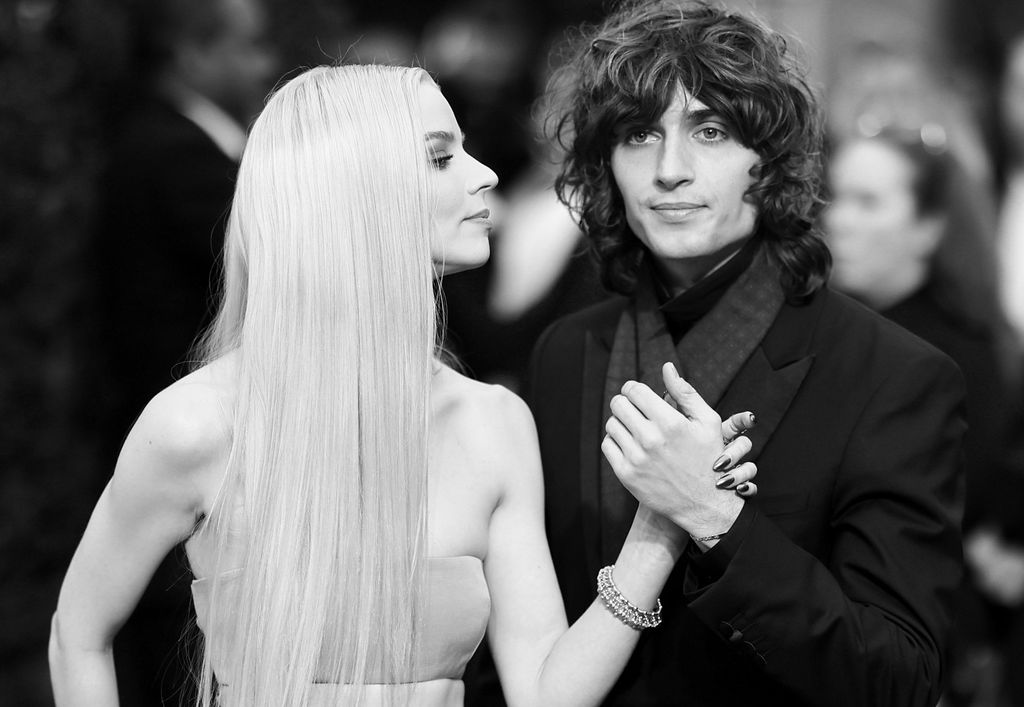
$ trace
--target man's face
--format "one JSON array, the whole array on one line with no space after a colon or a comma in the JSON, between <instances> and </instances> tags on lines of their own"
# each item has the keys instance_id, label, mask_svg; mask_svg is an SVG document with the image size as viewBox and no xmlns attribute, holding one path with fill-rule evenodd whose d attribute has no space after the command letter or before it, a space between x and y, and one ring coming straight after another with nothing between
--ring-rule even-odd
<instances>
[{"instance_id":1,"label":"man's face","mask_svg":"<svg viewBox=\"0 0 1024 707\"><path fill-rule=\"evenodd\" d=\"M627 224L663 267L670 272L678 268L696 278L735 249L754 231L758 209L744 197L754 180L750 173L759 160L758 154L740 143L730 125L683 89L677 88L669 107L652 125L623 125L611 154L611 170L623 199Z\"/></svg>"}]
</instances>

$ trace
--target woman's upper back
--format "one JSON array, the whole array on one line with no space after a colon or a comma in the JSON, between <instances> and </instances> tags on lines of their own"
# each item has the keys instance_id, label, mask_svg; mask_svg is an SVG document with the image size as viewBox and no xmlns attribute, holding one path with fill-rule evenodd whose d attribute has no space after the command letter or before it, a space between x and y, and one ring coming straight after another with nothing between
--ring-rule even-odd
<instances>
[{"instance_id":1,"label":"woman's upper back","mask_svg":"<svg viewBox=\"0 0 1024 707\"><path fill-rule=\"evenodd\" d=\"M524 403L507 389L474 381L439 363L430 391L428 496L428 555L433 557L474 556L485 560L489 518L501 497L508 467L514 467L514 455L524 452L519 441L526 437L527 453L533 430L532 419ZM233 404L237 394L234 379L236 362L232 353L181 379L153 399L143 418L155 407L158 412L150 424L161 427L163 436L186 467L191 462L190 476L197 493L197 522L209 517L213 509L230 510L229 527L243 537L245 523L242 500L223 492L226 467L231 450ZM205 577L213 566L214 544L201 523L186 545L195 575ZM395 430L396 443L401 440L401 430ZM238 566L222 559L220 566Z\"/></svg>"},{"instance_id":2,"label":"woman's upper back","mask_svg":"<svg viewBox=\"0 0 1024 707\"><path fill-rule=\"evenodd\" d=\"M482 567L487 555L490 519L501 498L506 480L501 469L508 468L514 441L533 431L523 402L503 388L481 384L440 365L431 385L426 581L417 664L410 681L460 678L466 662L479 644L488 620L490 601ZM223 492L224 470L217 479L214 474L203 478L203 506L207 516L216 508L228 522L201 528L186 544L196 579L193 585L199 627L206 633L222 631L223 620L230 615L231 597L243 572L242 547L246 533L246 519L241 500ZM191 382L210 403L231 399L230 385L223 389L224 371L214 370L204 375L201 370ZM241 542L228 544L230 556L214 562L219 534L227 530ZM214 599L213 567L221 568L220 599ZM226 664L214 667L219 676L233 673ZM222 648L213 660L222 662L231 651ZM400 443L402 430L395 430L396 442ZM211 620L211 605L220 607ZM295 578L281 577L281 582L296 582Z\"/></svg>"}]
</instances>

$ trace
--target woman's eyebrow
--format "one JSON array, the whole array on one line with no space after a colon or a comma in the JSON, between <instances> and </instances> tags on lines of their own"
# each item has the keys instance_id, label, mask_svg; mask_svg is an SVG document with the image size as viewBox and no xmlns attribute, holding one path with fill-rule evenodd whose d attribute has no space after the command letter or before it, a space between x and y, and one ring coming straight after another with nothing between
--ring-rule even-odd
<instances>
[{"instance_id":1,"label":"woman's eyebrow","mask_svg":"<svg viewBox=\"0 0 1024 707\"><path fill-rule=\"evenodd\" d=\"M455 140L453 133L441 130L443 131L431 131L426 133L425 138L426 141L435 140L451 142ZM465 133L461 133L461 137L464 142L465 139Z\"/></svg>"}]
</instances>

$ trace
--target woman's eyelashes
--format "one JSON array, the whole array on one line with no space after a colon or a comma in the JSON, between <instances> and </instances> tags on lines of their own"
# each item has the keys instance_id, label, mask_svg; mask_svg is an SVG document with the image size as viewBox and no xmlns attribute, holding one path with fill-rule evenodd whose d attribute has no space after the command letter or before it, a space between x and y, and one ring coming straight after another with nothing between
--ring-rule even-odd
<instances>
[{"instance_id":1,"label":"woman's eyelashes","mask_svg":"<svg viewBox=\"0 0 1024 707\"><path fill-rule=\"evenodd\" d=\"M450 141L446 140L437 140L427 144L427 155L431 165L438 170L446 169L448 165L454 157L455 151Z\"/></svg>"},{"instance_id":2,"label":"woman's eyelashes","mask_svg":"<svg viewBox=\"0 0 1024 707\"><path fill-rule=\"evenodd\" d=\"M447 168L454 156L453 154L443 154L433 153L431 161L435 168L439 170L443 170Z\"/></svg>"},{"instance_id":3,"label":"woman's eyelashes","mask_svg":"<svg viewBox=\"0 0 1024 707\"><path fill-rule=\"evenodd\" d=\"M428 157L433 167L438 170L445 170L457 154L464 149L465 139L464 132L460 135L447 131L433 131L427 133Z\"/></svg>"}]
</instances>

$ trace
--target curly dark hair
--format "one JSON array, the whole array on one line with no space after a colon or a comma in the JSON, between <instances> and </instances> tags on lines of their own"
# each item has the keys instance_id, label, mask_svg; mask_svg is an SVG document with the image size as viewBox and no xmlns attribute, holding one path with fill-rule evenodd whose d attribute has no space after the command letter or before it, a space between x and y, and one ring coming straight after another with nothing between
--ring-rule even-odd
<instances>
[{"instance_id":1,"label":"curly dark hair","mask_svg":"<svg viewBox=\"0 0 1024 707\"><path fill-rule=\"evenodd\" d=\"M678 86L683 88L731 124L738 141L761 157L751 173L755 180L746 197L758 206L758 231L781 270L782 285L790 301L801 301L825 284L832 261L815 223L822 204L822 168L823 120L816 100L790 54L785 38L750 18L698 1L684 2L665 0L634 2L627 0L600 25L584 27L550 84L547 131L567 153L555 185L560 199L575 213L601 265L602 282L608 289L627 295L634 291L645 248L626 224L623 202L610 168L610 158L620 126L654 121L666 111Z\"/></svg>"}]
</instances>

